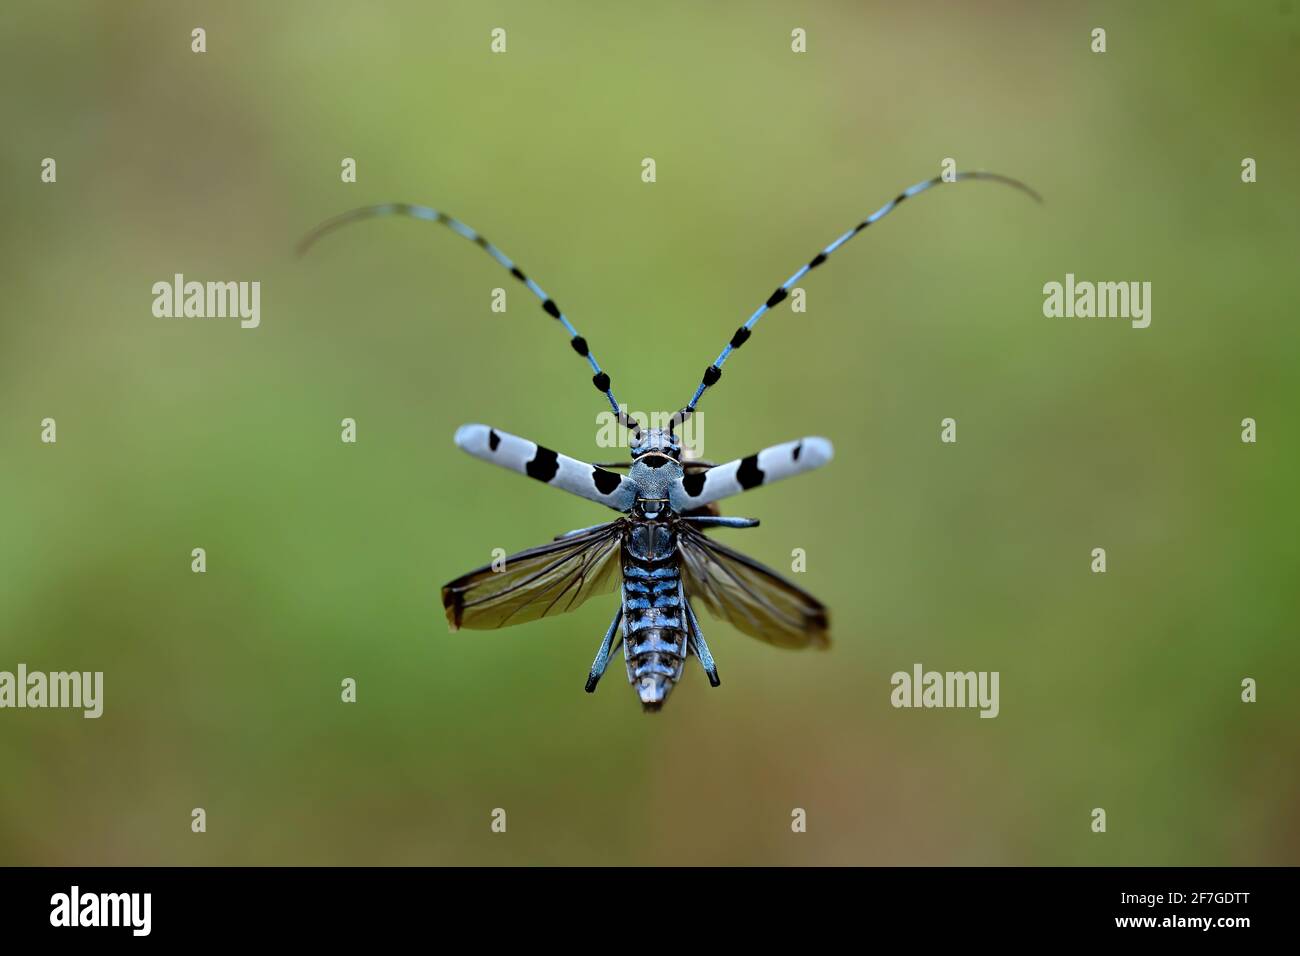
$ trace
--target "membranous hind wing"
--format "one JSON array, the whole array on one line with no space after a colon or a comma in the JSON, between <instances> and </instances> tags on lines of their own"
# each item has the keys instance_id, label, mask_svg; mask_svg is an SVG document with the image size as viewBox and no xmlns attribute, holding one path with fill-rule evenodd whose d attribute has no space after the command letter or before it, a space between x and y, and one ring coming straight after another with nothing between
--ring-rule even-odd
<instances>
[{"instance_id":1,"label":"membranous hind wing","mask_svg":"<svg viewBox=\"0 0 1300 956\"><path fill-rule=\"evenodd\" d=\"M504 558L502 563L479 568L443 586L442 598L450 628L493 629L537 620L545 616L563 614L578 607L591 596L611 592L618 576L618 560L626 519L617 520Z\"/></svg>"},{"instance_id":2,"label":"membranous hind wing","mask_svg":"<svg viewBox=\"0 0 1300 956\"><path fill-rule=\"evenodd\" d=\"M741 631L766 642L785 648L815 647L821 649L829 646L829 624L827 608L815 598L761 564L709 538L684 522L679 528L678 541L682 559L683 581L687 599L703 605L715 616L730 623Z\"/></svg>"}]
</instances>

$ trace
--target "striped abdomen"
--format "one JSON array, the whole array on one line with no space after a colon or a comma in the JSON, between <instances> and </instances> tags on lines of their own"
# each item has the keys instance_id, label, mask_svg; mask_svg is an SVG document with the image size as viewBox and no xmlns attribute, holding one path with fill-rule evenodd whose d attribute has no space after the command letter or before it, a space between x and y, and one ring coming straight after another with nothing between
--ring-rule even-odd
<instances>
[{"instance_id":1,"label":"striped abdomen","mask_svg":"<svg viewBox=\"0 0 1300 956\"><path fill-rule=\"evenodd\" d=\"M688 643L675 533L668 523L635 520L624 540L622 556L624 651L629 679L646 710L657 710L682 674Z\"/></svg>"}]
</instances>

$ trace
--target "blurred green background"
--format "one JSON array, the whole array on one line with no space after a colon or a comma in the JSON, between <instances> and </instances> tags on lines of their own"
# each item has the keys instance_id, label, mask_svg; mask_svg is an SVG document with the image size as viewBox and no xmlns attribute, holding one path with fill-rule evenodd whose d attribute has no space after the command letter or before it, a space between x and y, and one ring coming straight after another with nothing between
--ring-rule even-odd
<instances>
[{"instance_id":1,"label":"blurred green background","mask_svg":"<svg viewBox=\"0 0 1300 956\"><path fill-rule=\"evenodd\" d=\"M105 713L0 710L0 864L371 864L1292 864L1300 862L1296 447L1299 12L1294 3L939 4L245 3L9 3L0 10L4 217L0 218L0 669L104 670ZM450 440L459 423L484 421L587 460L610 456L593 443L601 400L553 322L481 252L431 225L393 220L352 226L295 261L294 242L320 219L371 201L420 201L457 214L496 242L561 302L634 410L677 409L736 325L815 250L948 158L1030 181L1047 204L979 182L926 194L857 239L807 281L807 313L774 312L706 398L706 454L720 461L807 433L830 436L838 454L828 469L727 502L726 513L760 516L760 530L715 534L778 569L805 548L803 584L833 608L830 652L785 653L703 619L724 683L711 691L695 663L661 715L643 715L616 661L594 696L581 688L616 598L594 600L573 615L502 631L447 633L437 586L474 566L607 516L601 509L468 458ZM891 708L889 675L919 662L929 669L1001 671L1001 716ZM260 280L262 324L153 318L151 284L179 272L192 280ZM1082 279L1152 281L1152 324L1043 317L1041 287L1070 272ZM940 419L958 419L958 444L939 443ZM1091 548L1107 548L1109 572L1089 573ZM489 53L490 29L508 30L508 53ZM340 159L357 158L359 182L340 183ZM341 418L358 420L358 444L340 443ZM208 833L190 833L190 808L207 809ZM191 548L207 548L208 573L190 573ZM1239 441L1243 417L1259 421L1257 445ZM1259 703L1239 702L1245 676L1259 681ZM58 420L57 445L38 441L44 417ZM1244 156L1258 160L1258 184L1239 181ZM340 703L342 678L358 680L358 703ZM495 286L508 289L508 313L488 310ZM1089 52L1095 26L1108 29L1108 53ZM1092 807L1107 809L1108 833L1090 832ZM58 160L57 185L38 178L45 156ZM194 26L206 28L208 53L189 52ZM808 833L791 833L793 807L808 811ZM807 30L808 53L790 52L793 28ZM508 811L505 836L488 828L495 807ZM658 182L641 182L642 158L657 160Z\"/></svg>"}]
</instances>

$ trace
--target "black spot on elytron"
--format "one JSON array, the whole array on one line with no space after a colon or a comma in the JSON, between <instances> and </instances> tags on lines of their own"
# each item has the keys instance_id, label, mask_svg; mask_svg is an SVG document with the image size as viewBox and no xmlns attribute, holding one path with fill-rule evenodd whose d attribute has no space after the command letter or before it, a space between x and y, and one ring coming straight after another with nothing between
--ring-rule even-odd
<instances>
[{"instance_id":1,"label":"black spot on elytron","mask_svg":"<svg viewBox=\"0 0 1300 956\"><path fill-rule=\"evenodd\" d=\"M548 298L542 304L542 308L546 313L554 318L558 319L560 315L560 310L554 301Z\"/></svg>"},{"instance_id":2,"label":"black spot on elytron","mask_svg":"<svg viewBox=\"0 0 1300 956\"><path fill-rule=\"evenodd\" d=\"M551 481L558 472L558 457L556 452L539 445L533 459L526 464L525 471L528 476L545 482Z\"/></svg>"},{"instance_id":3,"label":"black spot on elytron","mask_svg":"<svg viewBox=\"0 0 1300 956\"><path fill-rule=\"evenodd\" d=\"M610 376L606 373L602 371L593 376L592 381L596 388L602 392L608 392L610 388Z\"/></svg>"},{"instance_id":4,"label":"black spot on elytron","mask_svg":"<svg viewBox=\"0 0 1300 956\"><path fill-rule=\"evenodd\" d=\"M746 457L742 460L736 474L737 481L743 489L751 489L762 484L765 476L763 471L758 467L757 454Z\"/></svg>"},{"instance_id":5,"label":"black spot on elytron","mask_svg":"<svg viewBox=\"0 0 1300 956\"><path fill-rule=\"evenodd\" d=\"M714 365L710 365L706 370L703 376L702 382L706 387L710 387L720 380L722 373L721 369Z\"/></svg>"},{"instance_id":6,"label":"black spot on elytron","mask_svg":"<svg viewBox=\"0 0 1300 956\"><path fill-rule=\"evenodd\" d=\"M792 461L798 461L801 453L802 446L800 441L794 448L792 454Z\"/></svg>"},{"instance_id":7,"label":"black spot on elytron","mask_svg":"<svg viewBox=\"0 0 1300 956\"><path fill-rule=\"evenodd\" d=\"M738 349L747 341L751 334L751 329L742 326L737 329L732 338L730 344L733 349Z\"/></svg>"},{"instance_id":8,"label":"black spot on elytron","mask_svg":"<svg viewBox=\"0 0 1300 956\"><path fill-rule=\"evenodd\" d=\"M518 280L522 282L526 281L526 277L524 273L516 267L512 267L510 271L512 275Z\"/></svg>"},{"instance_id":9,"label":"black spot on elytron","mask_svg":"<svg viewBox=\"0 0 1300 956\"><path fill-rule=\"evenodd\" d=\"M815 268L824 262L827 257L825 253L819 253L809 262L809 268L811 269Z\"/></svg>"},{"instance_id":10,"label":"black spot on elytron","mask_svg":"<svg viewBox=\"0 0 1300 956\"><path fill-rule=\"evenodd\" d=\"M489 447L492 452L496 451L500 443L500 436L496 433L494 429L490 429L488 438L489 442Z\"/></svg>"},{"instance_id":11,"label":"black spot on elytron","mask_svg":"<svg viewBox=\"0 0 1300 956\"><path fill-rule=\"evenodd\" d=\"M585 357L589 354L589 348L585 339L580 336L576 336L571 339L571 345L578 355Z\"/></svg>"},{"instance_id":12,"label":"black spot on elytron","mask_svg":"<svg viewBox=\"0 0 1300 956\"><path fill-rule=\"evenodd\" d=\"M771 308L783 301L788 295L788 291L784 288L778 288L768 299L766 303L766 308Z\"/></svg>"},{"instance_id":13,"label":"black spot on elytron","mask_svg":"<svg viewBox=\"0 0 1300 956\"><path fill-rule=\"evenodd\" d=\"M682 486L686 494L691 497L698 497L702 492L706 476L706 472L696 472L683 477L682 482Z\"/></svg>"},{"instance_id":14,"label":"black spot on elytron","mask_svg":"<svg viewBox=\"0 0 1300 956\"><path fill-rule=\"evenodd\" d=\"M622 478L618 475L608 471L599 468L593 467L593 481L596 488L601 494L608 495L612 494L621 484Z\"/></svg>"}]
</instances>

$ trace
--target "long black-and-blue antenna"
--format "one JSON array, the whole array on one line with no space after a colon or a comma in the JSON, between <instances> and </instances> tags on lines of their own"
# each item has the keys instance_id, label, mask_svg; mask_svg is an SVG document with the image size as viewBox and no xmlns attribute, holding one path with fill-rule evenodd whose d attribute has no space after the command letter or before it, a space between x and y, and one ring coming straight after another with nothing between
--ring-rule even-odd
<instances>
[{"instance_id":1,"label":"long black-and-blue antenna","mask_svg":"<svg viewBox=\"0 0 1300 956\"><path fill-rule=\"evenodd\" d=\"M720 379L723 365L732 352L741 347L749 338L756 323L762 315L786 299L792 286L811 270L821 265L837 249L866 228L885 216L905 200L937 185L947 182L975 179L999 182L1024 192L1041 203L1041 195L1020 181L991 172L971 171L955 173L952 179L947 180L941 175L910 187L833 241L777 288L734 334L717 358L705 371L701 382L688 404L673 416L669 427L676 427L694 412L704 392Z\"/></svg>"},{"instance_id":2,"label":"long black-and-blue antenna","mask_svg":"<svg viewBox=\"0 0 1300 956\"><path fill-rule=\"evenodd\" d=\"M389 203L359 208L341 214L324 222L307 235L298 245L298 255L304 254L323 236L344 225L365 219L389 216L400 216L443 224L453 232L483 248L494 260L525 286L540 300L543 311L561 324L570 337L570 343L575 352L587 361L593 372L592 382L599 391L603 393L621 424L638 433L640 427L624 414L614 396L609 376L601 367L592 353L585 338L580 335L553 299L496 246L475 230L457 219L430 207L401 203Z\"/></svg>"}]
</instances>

